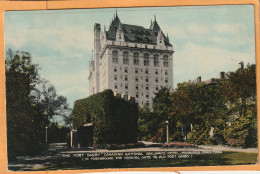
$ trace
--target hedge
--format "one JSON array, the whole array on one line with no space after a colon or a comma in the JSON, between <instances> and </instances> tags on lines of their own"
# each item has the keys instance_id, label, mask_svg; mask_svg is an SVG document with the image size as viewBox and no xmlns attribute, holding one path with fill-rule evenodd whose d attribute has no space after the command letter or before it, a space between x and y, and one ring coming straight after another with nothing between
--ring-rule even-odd
<instances>
[{"instance_id":1,"label":"hedge","mask_svg":"<svg viewBox=\"0 0 260 174\"><path fill-rule=\"evenodd\" d=\"M78 129L86 123L92 123L94 131L93 140L95 144L120 144L133 143L137 142L138 125L138 108L136 103L132 103L124 100L120 98L115 97L112 90L106 90L101 92L80 100L75 101L72 113L73 125L73 129Z\"/></svg>"}]
</instances>

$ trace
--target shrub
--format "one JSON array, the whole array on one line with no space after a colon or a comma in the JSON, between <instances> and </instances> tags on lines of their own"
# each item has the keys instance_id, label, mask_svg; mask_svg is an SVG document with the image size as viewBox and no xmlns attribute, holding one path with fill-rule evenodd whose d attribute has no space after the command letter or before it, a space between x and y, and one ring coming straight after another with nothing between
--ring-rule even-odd
<instances>
[{"instance_id":1,"label":"shrub","mask_svg":"<svg viewBox=\"0 0 260 174\"><path fill-rule=\"evenodd\" d=\"M138 114L138 108L136 103L131 103L120 98L114 97L112 90L106 90L104 91L83 99L77 100L74 104L73 113L72 111L73 127L74 129L78 129L86 123L92 123L94 131L93 134L93 138L94 144L120 144L133 143L137 142L137 136L138 130L137 126Z\"/></svg>"}]
</instances>

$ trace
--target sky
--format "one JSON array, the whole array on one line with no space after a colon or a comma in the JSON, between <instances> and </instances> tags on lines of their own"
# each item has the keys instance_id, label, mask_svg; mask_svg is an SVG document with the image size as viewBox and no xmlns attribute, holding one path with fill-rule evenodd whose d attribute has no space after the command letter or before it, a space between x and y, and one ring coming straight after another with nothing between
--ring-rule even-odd
<instances>
[{"instance_id":1,"label":"sky","mask_svg":"<svg viewBox=\"0 0 260 174\"><path fill-rule=\"evenodd\" d=\"M164 33L168 35L174 50L173 59L173 86L176 87L178 83L196 79L199 75L204 80L215 77L219 77L219 72L223 71L227 72L237 70L240 61L251 64L255 63L255 41L254 18L254 5L222 5L220 6L194 6L139 8L117 8L118 15L122 23L142 26L148 29L155 15L158 23ZM70 107L73 107L74 101L88 96L88 83L89 63L94 45L93 31L95 23L100 23L103 31L104 25L109 29L110 21L113 19L116 9L112 8L106 9L84 9L62 10L26 11L15 11L5 12L4 20L5 42L5 49L10 49L24 51L31 53L33 63L38 64L41 68L39 72L40 76L55 85L58 94L67 97Z\"/></svg>"}]
</instances>

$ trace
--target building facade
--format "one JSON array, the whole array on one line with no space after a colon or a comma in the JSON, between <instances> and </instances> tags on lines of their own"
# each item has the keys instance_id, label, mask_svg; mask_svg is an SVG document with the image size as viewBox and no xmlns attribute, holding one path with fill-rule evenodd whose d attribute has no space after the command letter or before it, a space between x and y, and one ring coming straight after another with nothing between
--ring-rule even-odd
<instances>
[{"instance_id":1,"label":"building facade","mask_svg":"<svg viewBox=\"0 0 260 174\"><path fill-rule=\"evenodd\" d=\"M105 25L103 31L101 31L101 25L96 23L94 27L94 60L91 60L89 64L89 96L107 89L111 89L115 92L123 95L127 95L135 98L137 103L141 106L147 105L151 106L154 93L162 87L165 87L173 89L173 48L169 41L168 36L165 36L155 18L148 29L141 26L125 24L121 23L121 21L116 13L107 31Z\"/></svg>"}]
</instances>

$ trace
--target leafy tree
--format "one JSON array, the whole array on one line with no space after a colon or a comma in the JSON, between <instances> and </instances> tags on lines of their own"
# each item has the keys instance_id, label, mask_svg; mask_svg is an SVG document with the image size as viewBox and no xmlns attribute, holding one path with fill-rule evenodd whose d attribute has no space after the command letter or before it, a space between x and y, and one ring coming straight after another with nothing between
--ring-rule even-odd
<instances>
[{"instance_id":1,"label":"leafy tree","mask_svg":"<svg viewBox=\"0 0 260 174\"><path fill-rule=\"evenodd\" d=\"M59 116L65 120L66 124L70 124L70 118L69 116L71 112L71 108L69 108L66 97L57 94L56 90L54 85L53 85L48 81L44 79L40 78L39 79L36 88L33 90L32 95L34 98L35 104L42 108L42 110L44 114L49 120L53 119L54 116Z\"/></svg>"},{"instance_id":2,"label":"leafy tree","mask_svg":"<svg viewBox=\"0 0 260 174\"><path fill-rule=\"evenodd\" d=\"M171 114L170 112L171 120L171 126L174 130L173 131L170 135L172 140L181 141L183 140L184 136L183 132L185 132L185 133L189 131L189 126L194 123L194 116L193 105L191 97L192 92L193 92L194 85L195 84L183 82L185 83L178 84L177 88L175 90L171 95L170 97L172 105L171 106Z\"/></svg>"},{"instance_id":3,"label":"leafy tree","mask_svg":"<svg viewBox=\"0 0 260 174\"><path fill-rule=\"evenodd\" d=\"M32 58L30 53L17 51L15 54L10 48L6 54L5 64L6 84L6 106L7 128L7 135L8 157L10 160L20 155L32 155L41 152L45 141L45 127L50 123L50 119L54 115L58 114L61 115L64 113L68 106L66 102L66 98L62 96L58 96L53 85L46 86L47 82L42 80L38 74L39 66L32 63ZM39 90L39 86L43 85L47 88Z\"/></svg>"},{"instance_id":4,"label":"leafy tree","mask_svg":"<svg viewBox=\"0 0 260 174\"><path fill-rule=\"evenodd\" d=\"M152 139L152 141L162 142L166 142L166 121L170 119L171 103L172 103L170 99L170 88L162 87L161 88L156 94L155 92L155 96L153 99L153 105L152 105L154 116L154 122L155 122L154 126L156 129L156 130ZM171 120L170 123L171 125Z\"/></svg>"},{"instance_id":5,"label":"leafy tree","mask_svg":"<svg viewBox=\"0 0 260 174\"><path fill-rule=\"evenodd\" d=\"M169 97L170 97L170 89L168 88L162 87L156 94L155 92L155 96L153 99L152 111L149 107L139 108L139 117L138 121L139 129L139 138L143 140L151 141L156 142L166 142L166 125L165 121L170 119L171 101Z\"/></svg>"},{"instance_id":6,"label":"leafy tree","mask_svg":"<svg viewBox=\"0 0 260 174\"><path fill-rule=\"evenodd\" d=\"M139 107L138 116L139 114L138 123L139 134L138 136L139 140L147 141L151 141L152 137L153 139L154 134L157 130L156 124L155 115L149 108L150 107Z\"/></svg>"},{"instance_id":7,"label":"leafy tree","mask_svg":"<svg viewBox=\"0 0 260 174\"><path fill-rule=\"evenodd\" d=\"M198 144L202 144L207 141L209 141L209 133L212 128L217 126L216 121L218 119L220 120L224 118L225 105L220 97L221 87L217 84L209 84L189 82L189 83L185 82L178 85L175 91L171 94L172 106L172 111L171 115L175 118L176 122L176 131L175 139L181 139L181 134L187 138L188 137L190 141ZM193 124L193 130L190 129ZM187 133L190 132L188 136ZM180 135L180 131L182 132Z\"/></svg>"},{"instance_id":8,"label":"leafy tree","mask_svg":"<svg viewBox=\"0 0 260 174\"><path fill-rule=\"evenodd\" d=\"M244 69L241 68L234 72L227 73L228 79L222 83L224 89L223 94L226 100L226 104L228 108L229 124L230 124L227 128L225 132L225 137L227 141L230 139L239 139L244 140L243 146L257 146L257 122L256 99L256 68L254 64L253 65L249 65Z\"/></svg>"},{"instance_id":9,"label":"leafy tree","mask_svg":"<svg viewBox=\"0 0 260 174\"><path fill-rule=\"evenodd\" d=\"M5 60L6 64L6 96L7 134L8 140L7 138L8 152L9 158L13 158L17 155L31 154L37 152L38 149L41 149L41 135L40 131L42 127L37 124L40 122L48 122L45 119L41 120L41 111L38 111L32 103L33 98L30 94L34 88L36 84L38 77L38 69L37 65L31 63L31 55L27 52L19 52L13 53L13 51L9 49ZM35 134L40 133L37 135Z\"/></svg>"}]
</instances>

